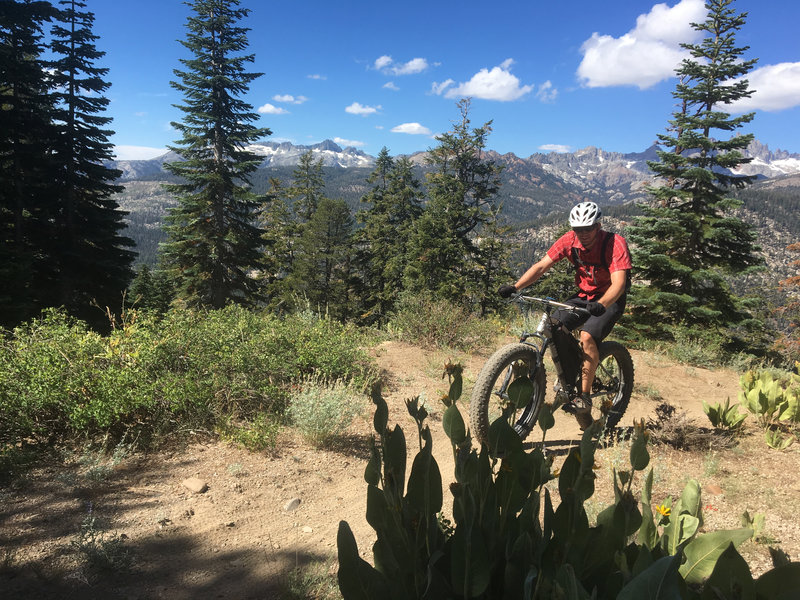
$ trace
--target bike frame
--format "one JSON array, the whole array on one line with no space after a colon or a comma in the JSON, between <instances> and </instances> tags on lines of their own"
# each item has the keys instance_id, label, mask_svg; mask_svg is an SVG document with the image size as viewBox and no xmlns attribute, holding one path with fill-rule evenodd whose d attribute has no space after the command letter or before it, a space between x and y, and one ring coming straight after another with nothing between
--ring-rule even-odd
<instances>
[{"instance_id":1,"label":"bike frame","mask_svg":"<svg viewBox=\"0 0 800 600\"><path fill-rule=\"evenodd\" d=\"M557 392L565 393L569 400L576 396L576 389L580 389L580 379L576 382L567 381L557 349L552 339L552 327L560 324L552 318L553 310L562 309L572 312L589 314L587 310L583 308L549 299L519 295L513 300L521 305L529 305L540 304L544 306L544 313L541 318L535 332L523 332L519 342L530 346L537 351L537 363L536 368L544 368L543 362L545 352L549 351L556 370L558 382ZM538 343L529 341L530 338L536 338Z\"/></svg>"}]
</instances>

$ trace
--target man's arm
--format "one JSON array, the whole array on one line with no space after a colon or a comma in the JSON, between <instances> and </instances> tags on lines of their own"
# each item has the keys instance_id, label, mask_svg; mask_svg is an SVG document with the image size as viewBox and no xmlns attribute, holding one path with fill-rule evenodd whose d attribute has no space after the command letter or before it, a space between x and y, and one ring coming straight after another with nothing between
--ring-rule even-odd
<instances>
[{"instance_id":1,"label":"man's arm","mask_svg":"<svg viewBox=\"0 0 800 600\"><path fill-rule=\"evenodd\" d=\"M546 253L545 256L539 261L531 266L519 279L514 285L514 286L518 291L528 287L536 281L551 268L554 262Z\"/></svg>"},{"instance_id":2,"label":"man's arm","mask_svg":"<svg viewBox=\"0 0 800 600\"><path fill-rule=\"evenodd\" d=\"M623 294L625 292L627 280L627 275L628 271L623 269L610 273L611 279L611 285L605 293L598 301L607 308L616 302Z\"/></svg>"}]
</instances>

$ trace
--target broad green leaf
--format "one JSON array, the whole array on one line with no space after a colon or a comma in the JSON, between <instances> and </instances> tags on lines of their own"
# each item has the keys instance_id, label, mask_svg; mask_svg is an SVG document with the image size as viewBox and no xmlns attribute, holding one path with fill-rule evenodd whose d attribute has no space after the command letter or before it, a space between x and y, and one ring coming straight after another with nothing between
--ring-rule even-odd
<instances>
[{"instance_id":1,"label":"broad green leaf","mask_svg":"<svg viewBox=\"0 0 800 600\"><path fill-rule=\"evenodd\" d=\"M463 383L461 374L458 373L454 375L454 377L449 389L449 396L450 402L454 405L461 396Z\"/></svg>"},{"instance_id":2,"label":"broad green leaf","mask_svg":"<svg viewBox=\"0 0 800 600\"><path fill-rule=\"evenodd\" d=\"M755 585L748 564L736 550L731 542L719 557L711 575L706 582L705 587L714 590L717 595L726 598L735 598L739 600L755 600Z\"/></svg>"},{"instance_id":3,"label":"broad green leaf","mask_svg":"<svg viewBox=\"0 0 800 600\"><path fill-rule=\"evenodd\" d=\"M423 516L433 516L441 511L443 500L441 475L436 461L431 454L430 446L426 445L424 449L418 453L413 462L411 473L409 477L407 493L407 499L410 505L414 508Z\"/></svg>"},{"instance_id":4,"label":"broad green leaf","mask_svg":"<svg viewBox=\"0 0 800 600\"><path fill-rule=\"evenodd\" d=\"M443 427L445 432L452 442L457 445L464 441L466 437L466 430L463 418L457 406L453 404L446 409L443 416Z\"/></svg>"},{"instance_id":5,"label":"broad green leaf","mask_svg":"<svg viewBox=\"0 0 800 600\"><path fill-rule=\"evenodd\" d=\"M374 414L373 421L374 429L379 435L383 435L386 431L388 423L388 407L379 390L377 389L373 391L372 397L373 401L376 405L376 409Z\"/></svg>"},{"instance_id":6,"label":"broad green leaf","mask_svg":"<svg viewBox=\"0 0 800 600\"><path fill-rule=\"evenodd\" d=\"M756 592L758 600L796 600L800 599L800 563L794 562L781 566L777 567L763 574L755 583Z\"/></svg>"},{"instance_id":7,"label":"broad green leaf","mask_svg":"<svg viewBox=\"0 0 800 600\"><path fill-rule=\"evenodd\" d=\"M475 523L469 527L465 526L457 528L452 540L451 569L453 588L456 593L467 598L473 598L479 596L485 592L490 582L489 558L486 546L479 527Z\"/></svg>"},{"instance_id":8,"label":"broad green leaf","mask_svg":"<svg viewBox=\"0 0 800 600\"><path fill-rule=\"evenodd\" d=\"M678 572L681 559L680 555L662 557L641 573L635 577L623 588L616 600L681 600L680 585L680 579Z\"/></svg>"},{"instance_id":9,"label":"broad green leaf","mask_svg":"<svg viewBox=\"0 0 800 600\"><path fill-rule=\"evenodd\" d=\"M529 377L523 376L515 379L509 386L507 392L510 400L518 409L522 409L530 402L534 389L533 384Z\"/></svg>"},{"instance_id":10,"label":"broad green leaf","mask_svg":"<svg viewBox=\"0 0 800 600\"><path fill-rule=\"evenodd\" d=\"M354 535L345 521L340 521L337 537L337 543L339 568L337 577L340 591L344 600L372 600L376 598L390 598L389 584L382 574L377 571L368 563L360 558Z\"/></svg>"},{"instance_id":11,"label":"broad green leaf","mask_svg":"<svg viewBox=\"0 0 800 600\"><path fill-rule=\"evenodd\" d=\"M732 542L735 546L751 538L753 531L749 528L737 529L739 530L717 531L699 536L690 542L684 549L686 560L680 568L680 572L688 584L700 583L710 576L713 571L718 559Z\"/></svg>"}]
</instances>

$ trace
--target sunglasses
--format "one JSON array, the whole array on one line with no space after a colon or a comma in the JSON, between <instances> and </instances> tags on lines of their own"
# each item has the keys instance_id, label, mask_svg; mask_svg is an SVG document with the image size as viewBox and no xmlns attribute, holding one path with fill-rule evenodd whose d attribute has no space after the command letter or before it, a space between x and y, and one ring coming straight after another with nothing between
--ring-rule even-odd
<instances>
[{"instance_id":1,"label":"sunglasses","mask_svg":"<svg viewBox=\"0 0 800 600\"><path fill-rule=\"evenodd\" d=\"M573 227L572 230L577 234L590 232L594 230L596 226L592 225L593 226L581 227Z\"/></svg>"}]
</instances>

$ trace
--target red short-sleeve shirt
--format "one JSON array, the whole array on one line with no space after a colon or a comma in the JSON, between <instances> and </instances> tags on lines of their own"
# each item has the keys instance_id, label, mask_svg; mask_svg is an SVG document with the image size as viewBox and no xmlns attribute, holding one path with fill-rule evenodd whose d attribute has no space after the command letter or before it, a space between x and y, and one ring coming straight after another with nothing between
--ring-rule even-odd
<instances>
[{"instance_id":1,"label":"red short-sleeve shirt","mask_svg":"<svg viewBox=\"0 0 800 600\"><path fill-rule=\"evenodd\" d=\"M566 258L574 264L572 248L577 248L578 259L575 277L575 282L580 291L579 295L590 298L596 297L605 293L611 284L610 273L621 270L630 270L633 266L625 238L617 234L614 237L613 243L609 242L606 247L606 261L602 260L600 256L606 237L613 234L600 229L597 239L590 250L586 250L582 245L574 232L570 231L565 234L556 241L546 253L555 262ZM604 268L604 264L608 264L608 269Z\"/></svg>"}]
</instances>

